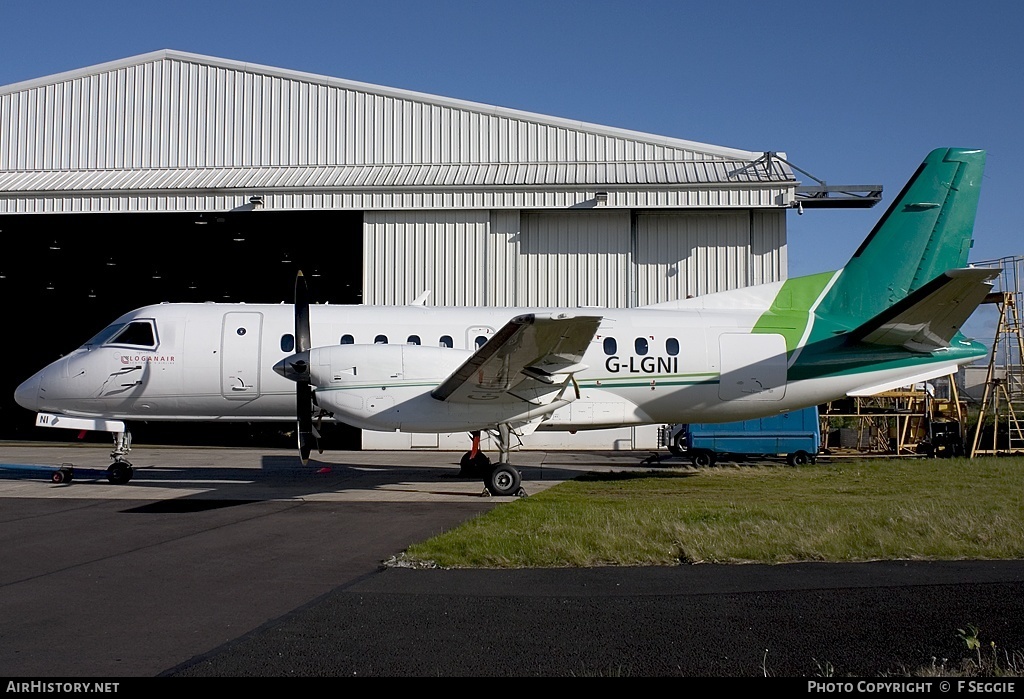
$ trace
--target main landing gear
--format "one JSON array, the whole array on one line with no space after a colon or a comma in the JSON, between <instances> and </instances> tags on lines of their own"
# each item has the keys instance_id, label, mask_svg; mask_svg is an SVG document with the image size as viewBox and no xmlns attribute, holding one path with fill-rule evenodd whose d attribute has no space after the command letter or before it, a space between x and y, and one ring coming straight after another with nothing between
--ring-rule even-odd
<instances>
[{"instance_id":1,"label":"main landing gear","mask_svg":"<svg viewBox=\"0 0 1024 699\"><path fill-rule=\"evenodd\" d=\"M490 460L480 449L480 431L471 432L472 442L471 450L465 453L460 462L460 476L472 478L482 478L485 488L485 493L495 496L513 496L524 497L526 494L521 485L522 478L518 470L508 463L511 428L505 423L498 425L496 432L491 434L497 442L499 451L499 463L493 465Z\"/></svg>"}]
</instances>

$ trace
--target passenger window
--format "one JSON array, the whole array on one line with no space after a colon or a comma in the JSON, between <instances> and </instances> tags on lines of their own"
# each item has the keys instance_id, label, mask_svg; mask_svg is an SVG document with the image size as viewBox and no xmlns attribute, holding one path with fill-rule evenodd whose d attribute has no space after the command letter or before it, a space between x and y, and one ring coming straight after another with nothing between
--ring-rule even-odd
<instances>
[{"instance_id":1,"label":"passenger window","mask_svg":"<svg viewBox=\"0 0 1024 699\"><path fill-rule=\"evenodd\" d=\"M294 350L295 344L294 336L291 334L282 335L280 343L281 350L285 352L291 352Z\"/></svg>"},{"instance_id":2,"label":"passenger window","mask_svg":"<svg viewBox=\"0 0 1024 699\"><path fill-rule=\"evenodd\" d=\"M344 345L349 344L354 344L354 340L353 336L349 334L346 334L340 337L340 344Z\"/></svg>"},{"instance_id":3,"label":"passenger window","mask_svg":"<svg viewBox=\"0 0 1024 699\"><path fill-rule=\"evenodd\" d=\"M388 339L386 335L377 335L374 340L374 344L388 344Z\"/></svg>"},{"instance_id":4,"label":"passenger window","mask_svg":"<svg viewBox=\"0 0 1024 699\"><path fill-rule=\"evenodd\" d=\"M487 337L483 336L477 336L475 339L475 345L477 349L481 348L487 341Z\"/></svg>"},{"instance_id":5,"label":"passenger window","mask_svg":"<svg viewBox=\"0 0 1024 699\"><path fill-rule=\"evenodd\" d=\"M668 338L666 341L666 351L670 356L674 356L678 355L679 351L679 341L675 338Z\"/></svg>"},{"instance_id":6,"label":"passenger window","mask_svg":"<svg viewBox=\"0 0 1024 699\"><path fill-rule=\"evenodd\" d=\"M410 335L407 340L407 344L414 345L420 345L421 343L420 337L417 335Z\"/></svg>"},{"instance_id":7,"label":"passenger window","mask_svg":"<svg viewBox=\"0 0 1024 699\"><path fill-rule=\"evenodd\" d=\"M606 355L615 355L617 352L617 343L615 339L610 337L606 337L603 342L603 348Z\"/></svg>"},{"instance_id":8,"label":"passenger window","mask_svg":"<svg viewBox=\"0 0 1024 699\"><path fill-rule=\"evenodd\" d=\"M453 348L453 340L451 336L445 335L440 337L439 342L439 347Z\"/></svg>"},{"instance_id":9,"label":"passenger window","mask_svg":"<svg viewBox=\"0 0 1024 699\"><path fill-rule=\"evenodd\" d=\"M151 348L156 346L156 341L153 329L153 324L149 321L135 321L130 323L119 332L110 340L110 344L116 344L127 345Z\"/></svg>"},{"instance_id":10,"label":"passenger window","mask_svg":"<svg viewBox=\"0 0 1024 699\"><path fill-rule=\"evenodd\" d=\"M642 337L635 340L635 350L636 354L641 355L645 355L649 352L649 347L647 339Z\"/></svg>"}]
</instances>

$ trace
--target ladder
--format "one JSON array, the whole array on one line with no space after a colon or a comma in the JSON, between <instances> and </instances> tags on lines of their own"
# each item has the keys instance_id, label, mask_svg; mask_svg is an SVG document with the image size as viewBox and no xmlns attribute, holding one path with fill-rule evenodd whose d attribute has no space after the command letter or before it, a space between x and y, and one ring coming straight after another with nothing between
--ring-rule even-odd
<instances>
[{"instance_id":1,"label":"ladder","mask_svg":"<svg viewBox=\"0 0 1024 699\"><path fill-rule=\"evenodd\" d=\"M990 294L984 302L997 304L999 312L999 319L987 369L984 394L969 455L971 459L978 455L991 455L1024 452L1024 425L1018 416L1014 404L1024 400L1024 388L1021 384L1022 363L1024 359L1024 336L1017 302L1019 294L1004 291ZM983 440L984 421L990 415L993 421L991 440ZM1001 370L997 366L997 357L1001 339L1004 343L1004 366ZM1000 425L1005 425L1006 445L1000 445ZM1011 348L1015 345L1018 364L1014 368ZM982 445L982 441L989 441L988 445Z\"/></svg>"}]
</instances>

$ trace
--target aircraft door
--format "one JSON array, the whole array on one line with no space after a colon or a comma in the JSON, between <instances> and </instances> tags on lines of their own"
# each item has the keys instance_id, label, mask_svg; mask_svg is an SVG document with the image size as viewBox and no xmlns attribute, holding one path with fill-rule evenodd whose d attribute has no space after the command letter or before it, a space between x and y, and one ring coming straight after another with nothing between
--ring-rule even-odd
<instances>
[{"instance_id":1,"label":"aircraft door","mask_svg":"<svg viewBox=\"0 0 1024 699\"><path fill-rule=\"evenodd\" d=\"M225 398L233 400L253 400L259 396L259 378L262 320L262 314L253 312L228 312L224 317L222 330L221 363L222 394Z\"/></svg>"},{"instance_id":2,"label":"aircraft door","mask_svg":"<svg viewBox=\"0 0 1024 699\"><path fill-rule=\"evenodd\" d=\"M720 337L721 366L720 371L719 397L723 400L754 401L779 401L785 396L787 381L787 358L785 337L778 334L751 334L723 333Z\"/></svg>"}]
</instances>

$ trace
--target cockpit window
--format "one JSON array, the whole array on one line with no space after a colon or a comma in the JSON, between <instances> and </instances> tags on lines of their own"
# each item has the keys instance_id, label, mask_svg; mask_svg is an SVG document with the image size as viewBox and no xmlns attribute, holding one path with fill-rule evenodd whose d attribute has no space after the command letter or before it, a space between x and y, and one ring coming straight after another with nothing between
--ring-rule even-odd
<instances>
[{"instance_id":1,"label":"cockpit window","mask_svg":"<svg viewBox=\"0 0 1024 699\"><path fill-rule=\"evenodd\" d=\"M147 319L133 321L129 323L117 323L107 327L87 342L85 346L96 346L104 344L111 344L150 348L154 348L157 343L153 321Z\"/></svg>"},{"instance_id":2,"label":"cockpit window","mask_svg":"<svg viewBox=\"0 0 1024 699\"><path fill-rule=\"evenodd\" d=\"M103 344L125 327L126 323L116 323L105 328L85 343L85 346L97 346Z\"/></svg>"},{"instance_id":3,"label":"cockpit window","mask_svg":"<svg viewBox=\"0 0 1024 699\"><path fill-rule=\"evenodd\" d=\"M134 321L130 323L109 340L108 344L126 345L150 348L155 347L156 342L153 325L149 320L144 321Z\"/></svg>"}]
</instances>

